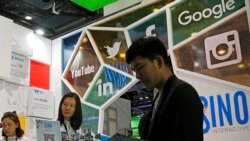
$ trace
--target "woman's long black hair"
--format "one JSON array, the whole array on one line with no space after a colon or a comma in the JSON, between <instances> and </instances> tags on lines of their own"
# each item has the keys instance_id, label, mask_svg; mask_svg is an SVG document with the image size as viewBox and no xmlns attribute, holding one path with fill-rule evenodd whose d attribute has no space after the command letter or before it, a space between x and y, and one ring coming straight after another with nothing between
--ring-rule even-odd
<instances>
[{"instance_id":1,"label":"woman's long black hair","mask_svg":"<svg viewBox=\"0 0 250 141\"><path fill-rule=\"evenodd\" d=\"M60 121L60 125L63 125L64 123L64 116L62 114L61 107L63 103L66 98L74 98L76 102L75 112L74 113L70 120L70 124L71 126L75 131L79 129L82 123L82 115L81 102L79 97L76 93L70 92L66 94L62 97L62 98L60 102L58 113L58 119L56 120Z\"/></svg>"}]
</instances>

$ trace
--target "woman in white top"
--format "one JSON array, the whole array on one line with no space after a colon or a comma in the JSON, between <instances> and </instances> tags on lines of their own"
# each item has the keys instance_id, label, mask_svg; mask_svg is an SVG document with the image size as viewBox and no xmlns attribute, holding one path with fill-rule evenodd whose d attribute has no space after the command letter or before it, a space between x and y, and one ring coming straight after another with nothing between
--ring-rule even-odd
<instances>
[{"instance_id":1,"label":"woman in white top","mask_svg":"<svg viewBox=\"0 0 250 141\"><path fill-rule=\"evenodd\" d=\"M82 113L81 104L79 96L75 93L70 92L66 94L62 97L59 107L58 120L59 121L60 121L62 137L62 141L66 140L79 141L80 139L80 131L79 129L82 123Z\"/></svg>"},{"instance_id":2,"label":"woman in white top","mask_svg":"<svg viewBox=\"0 0 250 141\"><path fill-rule=\"evenodd\" d=\"M2 137L0 137L0 141L31 141L26 137L24 136L24 132L20 127L20 122L17 115L16 114L15 110L14 112L6 112L3 116L1 120L2 128L3 128L2 133Z\"/></svg>"}]
</instances>

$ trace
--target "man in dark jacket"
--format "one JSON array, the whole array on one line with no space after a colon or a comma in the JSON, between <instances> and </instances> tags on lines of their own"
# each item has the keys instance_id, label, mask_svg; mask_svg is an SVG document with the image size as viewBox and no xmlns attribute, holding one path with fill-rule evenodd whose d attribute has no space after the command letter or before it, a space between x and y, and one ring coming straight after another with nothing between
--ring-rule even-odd
<instances>
[{"instance_id":1,"label":"man in dark jacket","mask_svg":"<svg viewBox=\"0 0 250 141\"><path fill-rule=\"evenodd\" d=\"M151 36L152 37L147 37L138 39L130 46L126 53L126 59L127 63L131 65L131 69L135 72L135 76L149 89L157 89L158 93L151 108L149 112L145 118L145 122L141 134L141 138L150 141L203 141L203 106L200 99L198 94L194 88L188 83L177 78L172 72L171 61L169 56L164 45L159 38Z\"/></svg>"}]
</instances>

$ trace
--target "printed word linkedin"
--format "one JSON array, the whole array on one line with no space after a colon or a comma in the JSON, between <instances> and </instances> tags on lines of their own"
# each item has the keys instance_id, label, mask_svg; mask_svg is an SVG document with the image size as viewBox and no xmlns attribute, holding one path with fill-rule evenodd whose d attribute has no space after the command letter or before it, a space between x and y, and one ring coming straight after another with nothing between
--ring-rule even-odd
<instances>
[{"instance_id":1,"label":"printed word linkedin","mask_svg":"<svg viewBox=\"0 0 250 141\"><path fill-rule=\"evenodd\" d=\"M113 94L114 94L113 88L113 84L110 82L103 83L102 80L103 79L99 79L96 83L98 91L98 96L109 96Z\"/></svg>"}]
</instances>

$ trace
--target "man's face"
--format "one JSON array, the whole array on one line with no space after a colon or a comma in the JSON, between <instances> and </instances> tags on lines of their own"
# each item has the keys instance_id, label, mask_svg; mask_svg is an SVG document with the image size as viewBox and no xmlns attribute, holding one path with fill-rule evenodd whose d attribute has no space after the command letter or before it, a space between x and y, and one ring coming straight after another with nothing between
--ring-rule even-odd
<instances>
[{"instance_id":1,"label":"man's face","mask_svg":"<svg viewBox=\"0 0 250 141\"><path fill-rule=\"evenodd\" d=\"M132 69L137 79L138 79L149 89L155 88L157 81L157 76L156 78L157 72L157 68L155 63L147 58L144 58L140 56L137 56L132 60L130 66L131 64L131 69Z\"/></svg>"}]
</instances>

